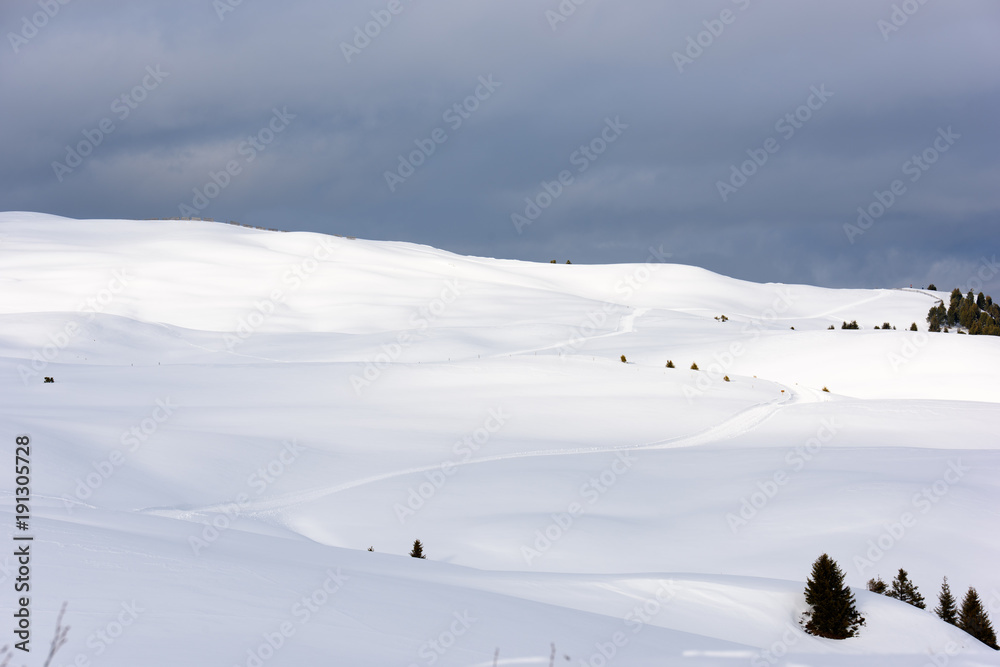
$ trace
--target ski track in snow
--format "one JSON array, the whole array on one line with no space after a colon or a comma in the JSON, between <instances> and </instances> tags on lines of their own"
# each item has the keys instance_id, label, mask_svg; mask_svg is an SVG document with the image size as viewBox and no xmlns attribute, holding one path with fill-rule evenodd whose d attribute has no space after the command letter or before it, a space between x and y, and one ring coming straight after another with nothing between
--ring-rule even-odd
<instances>
[{"instance_id":1,"label":"ski track in snow","mask_svg":"<svg viewBox=\"0 0 1000 667\"><path fill-rule=\"evenodd\" d=\"M537 457L607 454L626 451L658 450L693 447L734 438L754 430L785 407L801 400L819 400L801 395L786 387L781 398L754 405L738 412L720 423L693 434L645 443L607 447L569 448L502 454L452 463L455 468L518 459ZM238 514L252 518L263 518L355 488L389 479L422 473L440 469L442 462L393 471L338 484L242 504ZM224 511L234 512L234 501L187 510L180 510L161 508L147 508L141 512L186 520L195 520L207 514L213 514Z\"/></svg>"},{"instance_id":2,"label":"ski track in snow","mask_svg":"<svg viewBox=\"0 0 1000 667\"><path fill-rule=\"evenodd\" d=\"M503 352L492 355L493 358L508 357L514 355L526 355L538 352L562 348L567 348L571 350L580 348L587 342L603 338L612 337L635 332L635 320L648 312L652 309L645 307L636 309L632 312L619 316L619 322L615 331L587 336L579 336L553 344L521 350ZM580 324L577 328L583 328Z\"/></svg>"},{"instance_id":3,"label":"ski track in snow","mask_svg":"<svg viewBox=\"0 0 1000 667\"><path fill-rule=\"evenodd\" d=\"M880 289L877 294L869 298L863 299L853 303L842 305L830 310L812 315L807 319L817 319L835 314L840 313L848 309L852 309L865 304L880 300L890 295L893 290L884 289Z\"/></svg>"}]
</instances>

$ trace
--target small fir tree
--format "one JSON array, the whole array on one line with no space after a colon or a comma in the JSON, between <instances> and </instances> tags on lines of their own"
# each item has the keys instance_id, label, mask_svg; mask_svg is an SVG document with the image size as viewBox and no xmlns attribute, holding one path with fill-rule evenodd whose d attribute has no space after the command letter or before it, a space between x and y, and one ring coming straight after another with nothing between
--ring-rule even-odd
<instances>
[{"instance_id":1,"label":"small fir tree","mask_svg":"<svg viewBox=\"0 0 1000 667\"><path fill-rule=\"evenodd\" d=\"M916 587L908 578L908 574L904 569L900 568L892 583L891 589L887 594L888 596L922 609L926 608L924 599Z\"/></svg>"},{"instance_id":2,"label":"small fir tree","mask_svg":"<svg viewBox=\"0 0 1000 667\"><path fill-rule=\"evenodd\" d=\"M867 582L867 589L868 591L880 594L885 595L888 589L887 584L879 577L875 578L871 579Z\"/></svg>"},{"instance_id":3,"label":"small fir tree","mask_svg":"<svg viewBox=\"0 0 1000 667\"><path fill-rule=\"evenodd\" d=\"M947 577L944 577L939 595L939 605L934 610L938 617L942 620L953 625L958 625L958 614L956 605L956 601L951 592L948 584Z\"/></svg>"},{"instance_id":4,"label":"small fir tree","mask_svg":"<svg viewBox=\"0 0 1000 667\"><path fill-rule=\"evenodd\" d=\"M692 370L698 371L699 370L698 365L694 362L693 362L690 368Z\"/></svg>"},{"instance_id":5,"label":"small fir tree","mask_svg":"<svg viewBox=\"0 0 1000 667\"><path fill-rule=\"evenodd\" d=\"M970 587L963 601L958 622L958 627L985 644L996 650L1000 650L997 645L995 632L984 607L975 589Z\"/></svg>"},{"instance_id":6,"label":"small fir tree","mask_svg":"<svg viewBox=\"0 0 1000 667\"><path fill-rule=\"evenodd\" d=\"M414 541L412 549L409 555L412 557L417 558L424 559L425 557L422 545L419 539Z\"/></svg>"},{"instance_id":7,"label":"small fir tree","mask_svg":"<svg viewBox=\"0 0 1000 667\"><path fill-rule=\"evenodd\" d=\"M804 598L811 608L804 614L805 628L808 633L831 639L842 639L857 636L860 627L866 622L856 609L853 592L844 584L844 574L835 561L824 553L813 563L811 576L807 581Z\"/></svg>"}]
</instances>

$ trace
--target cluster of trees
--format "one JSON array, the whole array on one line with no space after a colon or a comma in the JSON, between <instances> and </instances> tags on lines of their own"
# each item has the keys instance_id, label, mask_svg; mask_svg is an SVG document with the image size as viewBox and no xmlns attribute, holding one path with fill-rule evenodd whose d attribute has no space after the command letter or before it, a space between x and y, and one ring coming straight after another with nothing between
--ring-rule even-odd
<instances>
[{"instance_id":1,"label":"cluster of trees","mask_svg":"<svg viewBox=\"0 0 1000 667\"><path fill-rule=\"evenodd\" d=\"M999 650L996 635L982 601L974 587L969 588L959 609L945 576L938 596L939 604L933 611L939 618L961 629L995 650ZM910 580L906 571L900 568L890 587L880 578L870 579L867 585L868 590L905 602L921 609L927 608L925 602L916 585Z\"/></svg>"},{"instance_id":2,"label":"cluster of trees","mask_svg":"<svg viewBox=\"0 0 1000 667\"><path fill-rule=\"evenodd\" d=\"M840 329L856 330L861 329L856 320L852 320L850 323L844 321ZM874 328L877 330L896 330L896 327L885 321L881 326L876 325ZM909 331L918 331L917 325L915 322L910 324ZM832 324L827 328L831 330L835 328Z\"/></svg>"},{"instance_id":3,"label":"cluster of trees","mask_svg":"<svg viewBox=\"0 0 1000 667\"><path fill-rule=\"evenodd\" d=\"M865 618L856 610L854 594L845 583L845 576L837 563L824 553L813 563L811 575L807 581L805 592L806 603L811 607L803 616L802 623L809 634L834 639L844 639L857 636L861 627L865 625ZM961 629L993 649L999 650L995 633L985 608L975 589L970 587L959 609L945 577L939 595L939 606L933 610L939 618ZM926 604L916 585L910 580L905 570L900 569L890 587L880 577L869 580L867 590L905 602L921 609L926 609Z\"/></svg>"},{"instance_id":4,"label":"cluster of trees","mask_svg":"<svg viewBox=\"0 0 1000 667\"><path fill-rule=\"evenodd\" d=\"M927 316L929 331L936 332L942 331L948 332L950 327L960 327L972 335L989 335L1000 336L1000 304L993 302L992 298L982 292L975 296L971 289L964 297L957 287L951 292L949 305L946 309L943 301L932 307Z\"/></svg>"}]
</instances>

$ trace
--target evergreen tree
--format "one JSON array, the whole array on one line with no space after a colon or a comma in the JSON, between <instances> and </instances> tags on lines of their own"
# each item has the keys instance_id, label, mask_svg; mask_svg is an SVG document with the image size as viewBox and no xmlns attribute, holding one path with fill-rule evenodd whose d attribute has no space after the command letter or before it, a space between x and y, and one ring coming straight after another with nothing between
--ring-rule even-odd
<instances>
[{"instance_id":1,"label":"evergreen tree","mask_svg":"<svg viewBox=\"0 0 1000 667\"><path fill-rule=\"evenodd\" d=\"M947 577L944 577L939 596L939 606L933 610L941 620L956 626L958 621L956 602L951 592L947 581Z\"/></svg>"},{"instance_id":2,"label":"evergreen tree","mask_svg":"<svg viewBox=\"0 0 1000 667\"><path fill-rule=\"evenodd\" d=\"M969 330L972 326L978 315L978 309L975 304L971 299L966 299L961 302L958 311L958 320L962 327Z\"/></svg>"},{"instance_id":3,"label":"evergreen tree","mask_svg":"<svg viewBox=\"0 0 1000 667\"><path fill-rule=\"evenodd\" d=\"M951 292L950 301L947 311L947 323L951 325L958 324L959 318L959 308L961 305L963 299L960 289L956 288Z\"/></svg>"},{"instance_id":4,"label":"evergreen tree","mask_svg":"<svg viewBox=\"0 0 1000 667\"><path fill-rule=\"evenodd\" d=\"M943 326L948 325L948 315L943 303L940 303L930 308L926 319L929 325L929 331L934 332L939 332Z\"/></svg>"},{"instance_id":5,"label":"evergreen tree","mask_svg":"<svg viewBox=\"0 0 1000 667\"><path fill-rule=\"evenodd\" d=\"M887 584L879 577L868 580L867 585L867 589L868 591L884 595L888 589Z\"/></svg>"},{"instance_id":6,"label":"evergreen tree","mask_svg":"<svg viewBox=\"0 0 1000 667\"><path fill-rule=\"evenodd\" d=\"M937 288L935 284L931 283L928 287L928 290L933 291L937 291Z\"/></svg>"},{"instance_id":7,"label":"evergreen tree","mask_svg":"<svg viewBox=\"0 0 1000 667\"><path fill-rule=\"evenodd\" d=\"M412 549L409 555L412 557L417 558L424 559L425 557L423 551L422 545L419 539L414 541Z\"/></svg>"},{"instance_id":8,"label":"evergreen tree","mask_svg":"<svg viewBox=\"0 0 1000 667\"><path fill-rule=\"evenodd\" d=\"M963 601L958 622L958 627L995 650L999 650L996 640L996 635L983 605L975 589L970 587Z\"/></svg>"},{"instance_id":9,"label":"evergreen tree","mask_svg":"<svg viewBox=\"0 0 1000 667\"><path fill-rule=\"evenodd\" d=\"M896 577L893 581L891 589L887 594L888 596L922 609L926 608L922 595L918 592L917 588L908 578L908 574L904 569L900 568Z\"/></svg>"},{"instance_id":10,"label":"evergreen tree","mask_svg":"<svg viewBox=\"0 0 1000 667\"><path fill-rule=\"evenodd\" d=\"M914 322L912 323L911 324L910 331L918 331L918 327L916 323Z\"/></svg>"},{"instance_id":11,"label":"evergreen tree","mask_svg":"<svg viewBox=\"0 0 1000 667\"><path fill-rule=\"evenodd\" d=\"M844 574L835 561L824 553L813 563L811 576L807 581L804 598L811 608L804 614L805 628L808 633L832 639L843 639L856 636L860 628L865 622L864 618L856 611L854 594L844 582Z\"/></svg>"}]
</instances>

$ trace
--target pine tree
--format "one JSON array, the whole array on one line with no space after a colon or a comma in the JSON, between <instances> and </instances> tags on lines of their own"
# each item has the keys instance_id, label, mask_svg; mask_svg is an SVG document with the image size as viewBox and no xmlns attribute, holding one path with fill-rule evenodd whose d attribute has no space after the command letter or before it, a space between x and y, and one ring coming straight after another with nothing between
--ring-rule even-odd
<instances>
[{"instance_id":1,"label":"pine tree","mask_svg":"<svg viewBox=\"0 0 1000 667\"><path fill-rule=\"evenodd\" d=\"M868 591L880 594L885 595L888 589L887 584L879 577L868 580L867 585L867 589Z\"/></svg>"},{"instance_id":2,"label":"pine tree","mask_svg":"<svg viewBox=\"0 0 1000 667\"><path fill-rule=\"evenodd\" d=\"M423 551L422 545L419 539L418 539L413 542L413 547L409 555L412 557L417 558L424 559L425 557Z\"/></svg>"},{"instance_id":3,"label":"pine tree","mask_svg":"<svg viewBox=\"0 0 1000 667\"><path fill-rule=\"evenodd\" d=\"M944 577L939 595L939 606L934 609L934 611L940 619L953 625L958 625L958 620L956 602L951 592L948 584L947 577Z\"/></svg>"},{"instance_id":4,"label":"pine tree","mask_svg":"<svg viewBox=\"0 0 1000 667\"><path fill-rule=\"evenodd\" d=\"M804 614L805 630L811 634L832 639L843 639L856 636L860 628L865 622L864 618L856 611L854 594L844 582L844 574L835 561L824 553L813 563L811 576L807 581L804 598L811 609Z\"/></svg>"},{"instance_id":5,"label":"pine tree","mask_svg":"<svg viewBox=\"0 0 1000 667\"><path fill-rule=\"evenodd\" d=\"M993 649L1000 650L997 645L995 633L988 616L974 587L970 587L963 601L957 626Z\"/></svg>"},{"instance_id":6,"label":"pine tree","mask_svg":"<svg viewBox=\"0 0 1000 667\"><path fill-rule=\"evenodd\" d=\"M891 589L887 594L888 596L922 609L926 608L924 599L916 587L908 578L908 574L904 569L900 568L896 577L893 581Z\"/></svg>"},{"instance_id":7,"label":"pine tree","mask_svg":"<svg viewBox=\"0 0 1000 667\"><path fill-rule=\"evenodd\" d=\"M947 316L947 323L951 325L956 325L959 321L959 308L962 303L962 294L960 289L956 288L951 292L949 305L946 312Z\"/></svg>"}]
</instances>

